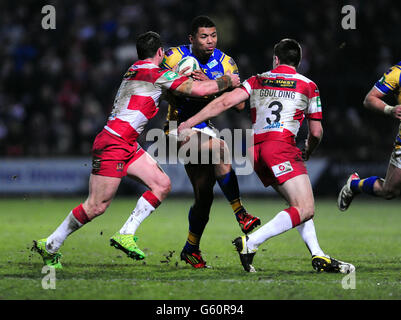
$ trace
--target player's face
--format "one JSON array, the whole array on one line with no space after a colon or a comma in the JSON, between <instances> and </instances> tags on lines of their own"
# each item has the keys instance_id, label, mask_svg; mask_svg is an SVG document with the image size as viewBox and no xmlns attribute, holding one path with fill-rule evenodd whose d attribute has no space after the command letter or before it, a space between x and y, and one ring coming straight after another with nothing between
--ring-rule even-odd
<instances>
[{"instance_id":1,"label":"player's face","mask_svg":"<svg viewBox=\"0 0 401 320\"><path fill-rule=\"evenodd\" d=\"M195 54L199 54L201 56L210 56L213 52L216 47L217 43L217 32L215 27L208 28L204 27L200 27L197 32L195 36L190 35L190 41Z\"/></svg>"}]
</instances>

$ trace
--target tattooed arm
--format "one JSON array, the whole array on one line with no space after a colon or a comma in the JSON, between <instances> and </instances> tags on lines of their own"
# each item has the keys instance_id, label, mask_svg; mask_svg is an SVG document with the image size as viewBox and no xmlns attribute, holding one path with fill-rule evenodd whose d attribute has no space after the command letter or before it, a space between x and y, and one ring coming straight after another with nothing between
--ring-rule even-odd
<instances>
[{"instance_id":1,"label":"tattooed arm","mask_svg":"<svg viewBox=\"0 0 401 320\"><path fill-rule=\"evenodd\" d=\"M194 81L190 79L184 82L179 86L177 88L174 92L182 95L191 96L195 96L200 97L209 95L221 92L231 87L236 87L240 84L239 77L234 74L229 74L221 77L216 80Z\"/></svg>"}]
</instances>

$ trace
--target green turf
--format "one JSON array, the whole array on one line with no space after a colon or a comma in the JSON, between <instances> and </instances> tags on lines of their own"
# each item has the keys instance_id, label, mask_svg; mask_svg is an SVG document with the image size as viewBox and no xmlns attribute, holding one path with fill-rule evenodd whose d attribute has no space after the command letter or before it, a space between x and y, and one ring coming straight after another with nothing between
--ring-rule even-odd
<instances>
[{"instance_id":1,"label":"green turf","mask_svg":"<svg viewBox=\"0 0 401 320\"><path fill-rule=\"evenodd\" d=\"M253 263L258 272L252 275L244 272L230 241L241 234L229 207L224 200L218 198L213 205L211 217L203 237L201 248L205 259L214 268L196 270L179 260L179 253L187 237L187 210L191 203L190 199L177 200L172 198L167 199L155 213L143 223L137 233L139 246L148 255L145 261L132 261L119 251L109 246L109 237L123 225L136 201L117 197L106 213L69 237L62 248L64 269L56 272L56 290L42 288L42 264L39 255L30 251L31 241L48 236L82 199L26 199L0 200L0 299L172 299L237 300L294 299L401 299L400 253L401 249L401 216L399 200L389 201L366 201L358 198L346 213L340 213L336 208L335 200L317 200L315 223L321 246L326 253L342 260L352 262L356 267L355 289L342 289L343 274L316 274L312 269L310 256L297 231L292 230L261 245ZM283 201L268 199L245 199L245 204L250 212L260 217L263 224L286 206Z\"/></svg>"}]
</instances>

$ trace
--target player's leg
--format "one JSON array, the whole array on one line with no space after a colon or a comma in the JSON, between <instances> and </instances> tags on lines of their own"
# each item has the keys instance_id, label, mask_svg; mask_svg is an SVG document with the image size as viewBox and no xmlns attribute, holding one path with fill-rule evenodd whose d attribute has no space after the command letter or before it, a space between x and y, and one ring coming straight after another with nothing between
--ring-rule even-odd
<instances>
[{"instance_id":1,"label":"player's leg","mask_svg":"<svg viewBox=\"0 0 401 320\"><path fill-rule=\"evenodd\" d=\"M124 251L131 258L139 260L145 258L145 254L138 247L136 243L138 237L134 237L136 231L141 224L160 204L167 196L171 189L171 185L169 177L164 172L153 158L147 153L143 151L143 154L129 165L127 171L127 176L140 182L149 188L138 200L136 206L123 226L111 239L111 245Z\"/></svg>"},{"instance_id":2,"label":"player's leg","mask_svg":"<svg viewBox=\"0 0 401 320\"><path fill-rule=\"evenodd\" d=\"M72 210L70 212L65 219L53 233L48 237L34 242L34 249L40 253L46 265L61 268L59 261L61 254L57 253L59 249L69 235L96 217L104 213L111 202L117 190L121 180L120 178L102 176L91 174L89 182L89 194L87 200Z\"/></svg>"},{"instance_id":3,"label":"player's leg","mask_svg":"<svg viewBox=\"0 0 401 320\"><path fill-rule=\"evenodd\" d=\"M310 185L309 177L305 174L301 174L290 179L279 185L275 185L274 187L285 200L289 203L290 207L281 211L272 219L267 223L251 234L247 242L248 246L251 250L255 250L264 242L272 237L276 236L291 229L312 218L314 214L314 199L312 189Z\"/></svg>"},{"instance_id":4,"label":"player's leg","mask_svg":"<svg viewBox=\"0 0 401 320\"><path fill-rule=\"evenodd\" d=\"M207 142L202 143L200 152L202 152L206 149L211 151L211 159L214 164L214 172L218 183L225 197L229 202L232 208L236 218L242 231L246 234L250 232L261 224L260 219L249 214L244 207L241 201L240 189L239 188L237 176L229 160L230 154L228 147L225 141L209 136Z\"/></svg>"},{"instance_id":5,"label":"player's leg","mask_svg":"<svg viewBox=\"0 0 401 320\"><path fill-rule=\"evenodd\" d=\"M314 198L309 176L305 174L295 177L292 183L275 186L275 188L291 206L296 208L300 213L300 217L301 223L296 227L312 256L312 266L317 271L349 273L355 270L354 266L351 264L337 260L325 254L319 245L313 220L314 210ZM297 194L298 188L302 188L305 192L301 195Z\"/></svg>"},{"instance_id":6,"label":"player's leg","mask_svg":"<svg viewBox=\"0 0 401 320\"><path fill-rule=\"evenodd\" d=\"M385 179L375 176L361 179L357 173L354 173L350 175L346 183L341 190L339 194L337 203L340 210L343 211L347 210L356 195L363 193L383 198L389 200L399 196L401 191L401 147L396 144L390 158L390 163L389 163Z\"/></svg>"},{"instance_id":7,"label":"player's leg","mask_svg":"<svg viewBox=\"0 0 401 320\"><path fill-rule=\"evenodd\" d=\"M194 194L194 202L189 211L188 217L189 227L187 240L181 253L181 259L192 265L194 268L202 268L207 267L205 262L202 257L199 248L202 235L209 219L210 209L214 198L213 189L216 181L215 178L213 165L203 164L188 164L184 166L193 188Z\"/></svg>"},{"instance_id":8,"label":"player's leg","mask_svg":"<svg viewBox=\"0 0 401 320\"><path fill-rule=\"evenodd\" d=\"M283 210L276 214L273 218L250 235L236 238L233 243L239 253L242 265L245 271L250 272L255 272L252 262L255 254L259 246L267 240L291 229L312 218L314 213L314 204L313 193L311 189L309 179L306 174L302 174L289 179L280 185L274 185L274 187L284 198L291 206Z\"/></svg>"}]
</instances>

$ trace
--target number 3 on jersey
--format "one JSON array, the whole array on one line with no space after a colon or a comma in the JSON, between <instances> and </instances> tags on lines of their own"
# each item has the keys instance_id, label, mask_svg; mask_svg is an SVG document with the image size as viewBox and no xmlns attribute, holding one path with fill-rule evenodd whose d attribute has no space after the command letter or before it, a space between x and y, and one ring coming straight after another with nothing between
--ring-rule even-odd
<instances>
[{"instance_id":1,"label":"number 3 on jersey","mask_svg":"<svg viewBox=\"0 0 401 320\"><path fill-rule=\"evenodd\" d=\"M268 108L270 113L267 118L266 116L266 121L269 126L273 124L271 123L277 123L280 121L281 117L280 112L282 111L283 107L282 103L278 101L272 101L267 108Z\"/></svg>"}]
</instances>

